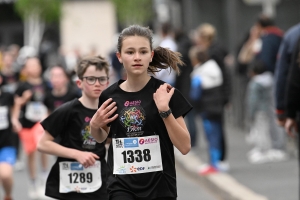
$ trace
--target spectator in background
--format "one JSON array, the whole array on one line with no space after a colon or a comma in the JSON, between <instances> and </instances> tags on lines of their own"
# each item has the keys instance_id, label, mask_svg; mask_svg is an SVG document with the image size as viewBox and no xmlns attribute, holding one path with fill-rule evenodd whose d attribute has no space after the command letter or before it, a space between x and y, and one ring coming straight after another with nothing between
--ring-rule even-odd
<instances>
[{"instance_id":1,"label":"spectator in background","mask_svg":"<svg viewBox=\"0 0 300 200\"><path fill-rule=\"evenodd\" d=\"M183 66L179 66L180 68L181 73L177 76L176 75L175 84L175 88L177 88L190 103L192 101L191 100L189 96L190 92L190 75L193 70L193 67L188 54L190 49L192 46L192 42L188 35L181 30L177 30L176 32L175 30L175 41L177 45L177 50L182 56L182 61L186 64ZM187 125L191 138L191 148L196 147L197 143L197 129L195 121L195 112L193 108L186 116L185 119L187 119Z\"/></svg>"},{"instance_id":2,"label":"spectator in background","mask_svg":"<svg viewBox=\"0 0 300 200\"><path fill-rule=\"evenodd\" d=\"M220 164L221 159L222 155L222 124L223 104L221 94L223 79L221 70L216 61L210 58L206 49L202 48L197 45L190 50L189 55L191 61L194 67L194 69L191 75L191 91L190 96L197 114L200 114L203 122L204 131L208 142L209 165L202 167L199 172L202 175L213 173L224 170Z\"/></svg>"},{"instance_id":3,"label":"spectator in background","mask_svg":"<svg viewBox=\"0 0 300 200\"><path fill-rule=\"evenodd\" d=\"M119 61L116 55L116 51L111 51L109 55L111 65L113 69L116 74L116 80L118 80L124 78L123 72L124 74L123 65L123 64L119 62Z\"/></svg>"},{"instance_id":4,"label":"spectator in background","mask_svg":"<svg viewBox=\"0 0 300 200\"><path fill-rule=\"evenodd\" d=\"M250 66L249 74L250 76L250 81L248 85L246 103L249 125L250 132L247 138L248 143L255 147L248 153L248 159L250 163L256 164L274 161L278 161L286 159L286 155L281 151L272 149L270 134L274 125L273 120L273 109L272 105L273 87L273 77L271 72L266 71L266 67L264 61L255 60Z\"/></svg>"},{"instance_id":5,"label":"spectator in background","mask_svg":"<svg viewBox=\"0 0 300 200\"><path fill-rule=\"evenodd\" d=\"M266 66L266 70L271 72L274 73L278 50L282 39L283 33L283 31L276 26L275 25L273 20L269 17L265 15L261 14L258 18L255 24L261 34L260 37L262 44L261 48L256 57L257 60L260 60L264 62Z\"/></svg>"},{"instance_id":6,"label":"spectator in background","mask_svg":"<svg viewBox=\"0 0 300 200\"><path fill-rule=\"evenodd\" d=\"M286 116L284 106L285 108L285 98L282 98L285 96L286 92L287 79L290 68L291 70L292 64L292 54L296 46L297 42L297 40L300 36L300 23L298 23L290 28L285 34L281 43L280 46L278 54L278 58L276 62L275 73L275 101L277 118L277 122L280 126L284 126L284 124L286 120Z\"/></svg>"},{"instance_id":7,"label":"spectator in background","mask_svg":"<svg viewBox=\"0 0 300 200\"><path fill-rule=\"evenodd\" d=\"M246 35L244 39L238 47L236 57L237 59L235 71L236 76L237 76L235 80L236 94L234 101L234 109L236 109L237 120L241 127L245 129L246 121L245 101L246 95L247 85L249 81L248 70L249 70L249 66L256 56L256 54L260 51L262 44L260 37L260 30L254 24L249 30Z\"/></svg>"},{"instance_id":8,"label":"spectator in background","mask_svg":"<svg viewBox=\"0 0 300 200\"><path fill-rule=\"evenodd\" d=\"M177 51L177 45L174 39L173 31L172 27L170 23L163 23L161 26L161 35L162 39L159 45L159 46L170 49L172 51ZM166 82L173 86L175 85L176 76L176 72L174 70L170 69L161 69L160 71L156 73L156 78L157 78Z\"/></svg>"},{"instance_id":9,"label":"spectator in background","mask_svg":"<svg viewBox=\"0 0 300 200\"><path fill-rule=\"evenodd\" d=\"M249 35L247 39L243 44L241 49L240 50L238 55L238 59L237 59L239 64L244 65L239 67L243 67L245 69L240 69L238 70L247 72L248 71L247 69L249 65L260 51L261 50L262 42L260 38L260 29L256 26L252 26L250 30Z\"/></svg>"},{"instance_id":10,"label":"spectator in background","mask_svg":"<svg viewBox=\"0 0 300 200\"><path fill-rule=\"evenodd\" d=\"M282 40L283 31L275 25L274 20L269 17L262 14L257 17L256 26L260 29L261 35L262 46L260 51L254 59L257 60L263 61L267 71L271 72L274 77L274 75L276 62L278 54L279 47ZM269 116L273 119L269 122L275 124L270 127L270 135L272 143L272 149L276 150L280 150L284 153L286 145L286 135L283 128L278 126L276 123L276 117L275 113ZM272 97L272 101L270 101L271 106L275 107L275 99L273 94ZM274 95L274 86L272 92Z\"/></svg>"},{"instance_id":11,"label":"spectator in background","mask_svg":"<svg viewBox=\"0 0 300 200\"><path fill-rule=\"evenodd\" d=\"M300 114L300 37L298 37L298 41L295 45L295 50L293 51L291 65L290 71L288 77L287 83L286 104L286 113L287 119L285 124L285 128L288 134L294 137L298 137L298 149L299 147L299 142ZM300 163L300 160L298 156L299 161ZM299 148L298 151L299 153Z\"/></svg>"},{"instance_id":12,"label":"spectator in background","mask_svg":"<svg viewBox=\"0 0 300 200\"><path fill-rule=\"evenodd\" d=\"M226 162L227 150L227 146L225 129L224 120L224 109L226 105L228 105L230 97L231 92L231 88L228 70L226 68L224 60L228 53L226 49L217 41L216 37L217 33L215 27L212 25L208 23L203 23L205 24L202 24L197 28L195 41L197 46L207 49L210 58L216 61L220 68L222 73L222 79L223 81L221 86L222 88L221 93L223 94L219 97L221 98L223 103L222 122L221 128L222 136L222 150L221 161L220 165L224 165L224 169L229 167L228 163Z\"/></svg>"}]
</instances>

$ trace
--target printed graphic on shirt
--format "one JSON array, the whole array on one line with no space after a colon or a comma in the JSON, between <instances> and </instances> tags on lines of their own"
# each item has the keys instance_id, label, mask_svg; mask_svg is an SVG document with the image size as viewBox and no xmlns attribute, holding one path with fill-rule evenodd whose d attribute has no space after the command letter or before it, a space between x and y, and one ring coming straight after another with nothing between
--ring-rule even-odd
<instances>
[{"instance_id":1,"label":"printed graphic on shirt","mask_svg":"<svg viewBox=\"0 0 300 200\"><path fill-rule=\"evenodd\" d=\"M143 133L142 129L145 124L146 120L145 110L141 107L141 103L140 99L135 101L127 101L124 103L124 107L120 114L119 120L122 125L126 130L126 135L129 137L135 137L143 135Z\"/></svg>"},{"instance_id":2,"label":"printed graphic on shirt","mask_svg":"<svg viewBox=\"0 0 300 200\"><path fill-rule=\"evenodd\" d=\"M33 97L35 101L43 101L45 96L45 92L43 86L41 85L37 86L34 86L33 89Z\"/></svg>"},{"instance_id":3,"label":"printed graphic on shirt","mask_svg":"<svg viewBox=\"0 0 300 200\"><path fill-rule=\"evenodd\" d=\"M62 100L57 100L55 101L54 102L54 109L58 108L60 106L64 103Z\"/></svg>"},{"instance_id":4,"label":"printed graphic on shirt","mask_svg":"<svg viewBox=\"0 0 300 200\"><path fill-rule=\"evenodd\" d=\"M92 136L90 132L90 127L89 123L91 119L92 118L86 117L85 117L84 121L86 122L83 125L83 129L81 131L82 138L83 142L82 147L86 149L95 149L96 147L96 141Z\"/></svg>"}]
</instances>

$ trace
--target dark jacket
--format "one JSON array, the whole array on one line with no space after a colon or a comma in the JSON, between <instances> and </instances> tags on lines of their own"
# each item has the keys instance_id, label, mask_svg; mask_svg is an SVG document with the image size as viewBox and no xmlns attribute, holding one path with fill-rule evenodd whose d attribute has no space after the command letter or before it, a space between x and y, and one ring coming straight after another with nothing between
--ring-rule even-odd
<instances>
[{"instance_id":1,"label":"dark jacket","mask_svg":"<svg viewBox=\"0 0 300 200\"><path fill-rule=\"evenodd\" d=\"M296 46L297 40L300 36L300 23L298 23L298 24L290 28L285 34L280 46L278 54L278 58L276 63L275 72L275 96L276 112L279 118L283 118L285 117L284 112L284 108L285 104L283 96L285 95L286 90L286 86L288 74L291 67L292 58L292 54Z\"/></svg>"},{"instance_id":2,"label":"dark jacket","mask_svg":"<svg viewBox=\"0 0 300 200\"><path fill-rule=\"evenodd\" d=\"M296 45L296 48L293 53L292 60L292 64L291 69L289 73L287 85L286 102L286 113L288 118L292 118L295 119L297 115L297 112L299 115L300 111L300 60L299 62L300 56L300 37Z\"/></svg>"},{"instance_id":3,"label":"dark jacket","mask_svg":"<svg viewBox=\"0 0 300 200\"><path fill-rule=\"evenodd\" d=\"M208 49L209 55L212 59L216 61L220 68L222 72L223 83L220 89L221 91L221 96L223 103L223 105L227 104L230 100L231 92L231 84L230 75L228 70L225 65L224 60L225 58L228 54L227 50L219 43L218 42L214 42Z\"/></svg>"},{"instance_id":4,"label":"dark jacket","mask_svg":"<svg viewBox=\"0 0 300 200\"><path fill-rule=\"evenodd\" d=\"M256 57L258 60L262 60L266 65L267 69L266 70L271 72L274 73L275 69L275 65L276 63L278 50L282 39L283 33L283 31L279 29L280 28L274 26L270 26L270 27L265 28L265 32L264 32L263 36L261 36L262 43L262 47L260 52L258 53Z\"/></svg>"},{"instance_id":5,"label":"dark jacket","mask_svg":"<svg viewBox=\"0 0 300 200\"><path fill-rule=\"evenodd\" d=\"M182 93L184 97L186 97L188 101L191 101L190 97L189 99L190 85L190 75L193 70L193 67L190 60L188 55L189 53L189 51L192 45L192 43L188 37L187 35L183 34L175 38L176 39L177 47L177 51L182 54L182 61L186 64L183 66L179 66L181 71L180 75L176 76L175 87L176 88Z\"/></svg>"}]
</instances>

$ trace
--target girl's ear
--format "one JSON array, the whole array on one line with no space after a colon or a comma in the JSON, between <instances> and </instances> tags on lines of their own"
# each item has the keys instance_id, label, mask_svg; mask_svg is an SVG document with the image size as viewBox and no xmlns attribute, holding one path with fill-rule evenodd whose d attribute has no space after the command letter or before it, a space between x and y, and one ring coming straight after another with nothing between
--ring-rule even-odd
<instances>
[{"instance_id":1,"label":"girl's ear","mask_svg":"<svg viewBox=\"0 0 300 200\"><path fill-rule=\"evenodd\" d=\"M122 63L122 61L121 54L118 52L116 52L116 55L120 63Z\"/></svg>"}]
</instances>

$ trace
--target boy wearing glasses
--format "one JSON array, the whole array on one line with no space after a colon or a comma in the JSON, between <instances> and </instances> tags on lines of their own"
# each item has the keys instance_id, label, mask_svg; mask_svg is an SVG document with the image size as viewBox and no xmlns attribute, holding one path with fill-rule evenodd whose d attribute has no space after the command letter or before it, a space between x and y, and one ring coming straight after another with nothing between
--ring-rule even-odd
<instances>
[{"instance_id":1,"label":"boy wearing glasses","mask_svg":"<svg viewBox=\"0 0 300 200\"><path fill-rule=\"evenodd\" d=\"M108 200L106 189L106 164L105 157L106 151L104 143L97 143L95 139L91 136L89 123L93 115L97 110L99 97L102 91L106 89L109 83L108 79L109 69L109 64L102 56L97 56L81 60L77 67L78 80L76 82L77 86L82 90L82 96L78 99L72 100L62 105L41 122L45 132L38 144L38 151L57 156L57 160L53 166L47 179L45 195L57 199L71 200L94 199ZM58 137L62 139L57 143L53 140Z\"/></svg>"}]
</instances>

